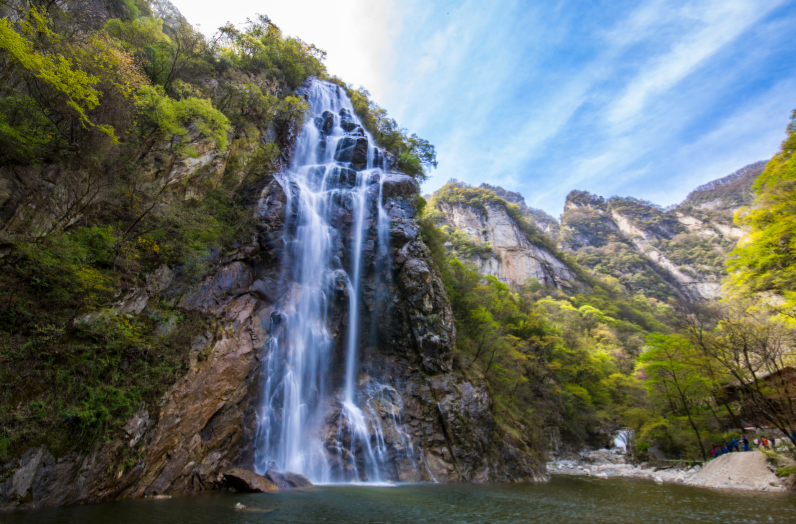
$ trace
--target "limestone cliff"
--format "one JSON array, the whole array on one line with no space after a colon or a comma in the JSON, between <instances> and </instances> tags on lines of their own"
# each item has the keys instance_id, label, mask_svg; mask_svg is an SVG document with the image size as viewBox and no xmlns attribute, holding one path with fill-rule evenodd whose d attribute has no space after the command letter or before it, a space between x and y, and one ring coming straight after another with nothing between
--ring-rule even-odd
<instances>
[{"instance_id":1,"label":"limestone cliff","mask_svg":"<svg viewBox=\"0 0 796 524\"><path fill-rule=\"evenodd\" d=\"M584 192L574 191L569 194L562 217L562 233L560 237L563 247L573 252L581 264L597 272L614 277L634 292L644 292L663 298L679 294L700 298L716 298L720 294L726 256L744 233L733 224L733 214L739 207L750 204L753 197L750 185L766 165L763 161L745 167L730 175L699 187L689 195L683 203L664 209L651 203L632 198L612 197L608 199Z\"/></svg>"},{"instance_id":2,"label":"limestone cliff","mask_svg":"<svg viewBox=\"0 0 796 524\"><path fill-rule=\"evenodd\" d=\"M571 265L562 259L555 249L555 244L544 231L557 233L557 227L550 226L553 217L547 217L545 228L539 227L540 217L534 222L528 219L532 210L525 205L522 196L485 184L478 188L473 188L457 182L448 185L432 198L435 215L439 224L463 234L465 241L481 247L471 256L464 255L485 274L493 276L517 289L531 278L543 285L564 289L582 289L584 284ZM450 195L463 192L473 198L468 199ZM455 250L455 246L448 247Z\"/></svg>"},{"instance_id":3,"label":"limestone cliff","mask_svg":"<svg viewBox=\"0 0 796 524\"><path fill-rule=\"evenodd\" d=\"M486 204L486 211L463 204L454 204L440 203L438 208L445 216L447 224L467 234L475 242L491 246L494 252L494 256L483 257L478 255L470 260L485 274L494 275L500 280L516 288L524 284L529 279L534 279L545 285L561 288L571 288L578 278L566 264L555 257L547 248L531 243L502 205Z\"/></svg>"}]
</instances>

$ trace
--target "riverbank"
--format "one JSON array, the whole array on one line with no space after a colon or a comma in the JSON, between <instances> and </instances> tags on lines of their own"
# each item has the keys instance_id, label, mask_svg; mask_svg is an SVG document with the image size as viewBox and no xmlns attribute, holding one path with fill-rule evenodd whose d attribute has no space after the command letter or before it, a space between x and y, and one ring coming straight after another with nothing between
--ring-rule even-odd
<instances>
[{"instance_id":1,"label":"riverbank","mask_svg":"<svg viewBox=\"0 0 796 524\"><path fill-rule=\"evenodd\" d=\"M588 476L605 479L613 477L633 478L653 480L658 483L678 483L690 486L751 491L774 492L786 492L792 490L792 481L776 476L777 464L773 463L760 451L726 454L710 461L703 466L698 465L690 467L678 464L663 466L654 466L647 464L632 464L627 461L626 457L608 450L581 453L581 460L564 460L548 463L548 473L553 474Z\"/></svg>"}]
</instances>

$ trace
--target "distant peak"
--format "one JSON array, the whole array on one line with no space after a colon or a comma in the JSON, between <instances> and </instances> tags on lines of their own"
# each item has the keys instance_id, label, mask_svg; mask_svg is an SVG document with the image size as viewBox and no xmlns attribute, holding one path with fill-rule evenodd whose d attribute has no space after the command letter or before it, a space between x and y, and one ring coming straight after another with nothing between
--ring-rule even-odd
<instances>
[{"instance_id":1,"label":"distant peak","mask_svg":"<svg viewBox=\"0 0 796 524\"><path fill-rule=\"evenodd\" d=\"M494 186L487 183L482 183L479 187L492 191L506 201L518 204L522 208L527 207L524 197L518 192L509 191L499 186Z\"/></svg>"},{"instance_id":2,"label":"distant peak","mask_svg":"<svg viewBox=\"0 0 796 524\"><path fill-rule=\"evenodd\" d=\"M722 185L728 184L740 178L751 171L762 171L765 167L768 161L766 160L761 160L743 167L732 173L724 177L711 181L696 188L689 194L686 200L690 198L696 193L712 190Z\"/></svg>"},{"instance_id":3,"label":"distant peak","mask_svg":"<svg viewBox=\"0 0 796 524\"><path fill-rule=\"evenodd\" d=\"M593 194L587 191L573 190L566 196L565 208L573 207L592 206L599 206L605 204L605 198L599 195Z\"/></svg>"}]
</instances>

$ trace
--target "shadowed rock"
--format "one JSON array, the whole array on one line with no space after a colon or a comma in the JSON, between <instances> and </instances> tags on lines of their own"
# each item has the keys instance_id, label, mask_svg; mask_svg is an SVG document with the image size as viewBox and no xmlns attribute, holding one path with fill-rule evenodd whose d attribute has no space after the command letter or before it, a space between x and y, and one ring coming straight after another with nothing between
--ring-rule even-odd
<instances>
[{"instance_id":1,"label":"shadowed rock","mask_svg":"<svg viewBox=\"0 0 796 524\"><path fill-rule=\"evenodd\" d=\"M241 492L245 492L268 493L278 491L279 487L272 481L254 472L239 468L235 468L223 473L224 478L228 485Z\"/></svg>"}]
</instances>

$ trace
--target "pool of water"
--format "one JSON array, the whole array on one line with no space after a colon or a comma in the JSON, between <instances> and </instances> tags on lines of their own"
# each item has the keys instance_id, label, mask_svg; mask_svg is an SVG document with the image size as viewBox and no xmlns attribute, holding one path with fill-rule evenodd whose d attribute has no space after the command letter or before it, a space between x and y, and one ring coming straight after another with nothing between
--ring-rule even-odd
<instances>
[{"instance_id":1,"label":"pool of water","mask_svg":"<svg viewBox=\"0 0 796 524\"><path fill-rule=\"evenodd\" d=\"M602 480L572 477L554 477L550 483L536 484L446 485L403 485L394 487L328 486L269 494L242 494L212 493L161 500L145 499L0 515L0 524L48 523L69 524L98 524L121 523L147 524L342 523L579 523L786 523L796 523L796 495L724 491L673 485L658 485L652 482L626 479ZM234 507L239 503L247 506L243 511Z\"/></svg>"}]
</instances>

